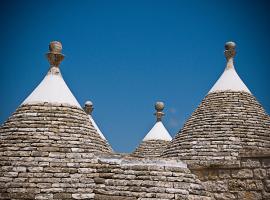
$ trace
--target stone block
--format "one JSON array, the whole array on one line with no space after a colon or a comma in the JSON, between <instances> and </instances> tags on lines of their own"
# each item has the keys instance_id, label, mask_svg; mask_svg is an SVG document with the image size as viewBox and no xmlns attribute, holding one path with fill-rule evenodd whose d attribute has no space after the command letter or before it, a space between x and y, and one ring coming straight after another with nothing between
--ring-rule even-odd
<instances>
[{"instance_id":1,"label":"stone block","mask_svg":"<svg viewBox=\"0 0 270 200\"><path fill-rule=\"evenodd\" d=\"M71 193L57 193L53 194L53 199L72 199L72 197Z\"/></svg>"},{"instance_id":2,"label":"stone block","mask_svg":"<svg viewBox=\"0 0 270 200\"><path fill-rule=\"evenodd\" d=\"M234 178L238 178L242 179L251 178L253 177L253 173L251 169L243 169L239 170L232 170L232 177Z\"/></svg>"},{"instance_id":3,"label":"stone block","mask_svg":"<svg viewBox=\"0 0 270 200\"><path fill-rule=\"evenodd\" d=\"M219 178L223 179L227 179L231 178L230 171L231 170L221 169L218 171L218 174Z\"/></svg>"},{"instance_id":4,"label":"stone block","mask_svg":"<svg viewBox=\"0 0 270 200\"><path fill-rule=\"evenodd\" d=\"M242 192L238 192L237 191L238 199L245 200L262 200L262 196L261 193L252 191L240 191Z\"/></svg>"},{"instance_id":5,"label":"stone block","mask_svg":"<svg viewBox=\"0 0 270 200\"><path fill-rule=\"evenodd\" d=\"M262 166L266 168L269 168L270 166L270 158L266 158L262 160Z\"/></svg>"},{"instance_id":6,"label":"stone block","mask_svg":"<svg viewBox=\"0 0 270 200\"><path fill-rule=\"evenodd\" d=\"M253 170L254 176L254 178L257 179L262 179L266 178L267 174L265 169L255 169Z\"/></svg>"},{"instance_id":7,"label":"stone block","mask_svg":"<svg viewBox=\"0 0 270 200\"><path fill-rule=\"evenodd\" d=\"M72 194L72 198L77 199L93 199L95 195L94 193L87 193L89 194L85 193L86 194L79 193L75 193L77 194Z\"/></svg>"},{"instance_id":8,"label":"stone block","mask_svg":"<svg viewBox=\"0 0 270 200\"><path fill-rule=\"evenodd\" d=\"M36 196L35 194L35 199L38 200L52 200L53 198L53 194L37 194Z\"/></svg>"}]
</instances>

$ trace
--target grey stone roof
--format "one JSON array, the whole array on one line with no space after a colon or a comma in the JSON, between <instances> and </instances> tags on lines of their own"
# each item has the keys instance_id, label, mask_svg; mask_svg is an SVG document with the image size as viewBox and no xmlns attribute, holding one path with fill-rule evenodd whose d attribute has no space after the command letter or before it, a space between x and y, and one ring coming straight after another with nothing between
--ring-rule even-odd
<instances>
[{"instance_id":1,"label":"grey stone roof","mask_svg":"<svg viewBox=\"0 0 270 200\"><path fill-rule=\"evenodd\" d=\"M211 194L207 192L198 179L190 172L185 163L176 160L162 159L144 159L124 157L110 154L110 149L96 132L84 111L75 106L61 105L43 103L41 104L29 104L19 107L16 111L4 124L0 129L0 199L35 199L39 200L50 199L91 199L132 200L148 198L163 199L194 199L211 200Z\"/></svg>"},{"instance_id":2,"label":"grey stone roof","mask_svg":"<svg viewBox=\"0 0 270 200\"><path fill-rule=\"evenodd\" d=\"M16 111L0 128L0 143L3 151L5 156L9 156L9 153L15 153L8 150L14 148L18 153L25 154L25 156L34 156L35 154L39 154L43 155L43 149L46 153L48 149L52 149L55 152L71 152L75 151L86 152L109 152L112 150L99 135L89 120L87 115L83 110L75 106L59 104L41 103L34 104L28 104L20 106Z\"/></svg>"},{"instance_id":3,"label":"grey stone roof","mask_svg":"<svg viewBox=\"0 0 270 200\"><path fill-rule=\"evenodd\" d=\"M160 157L163 152L167 146L170 142L171 141L159 140L148 140L146 141L142 141L141 143L131 155L137 157Z\"/></svg>"},{"instance_id":4,"label":"grey stone roof","mask_svg":"<svg viewBox=\"0 0 270 200\"><path fill-rule=\"evenodd\" d=\"M200 161L201 160L227 160L236 159L241 151L270 151L270 118L259 103L257 101L254 96L246 92L237 92L226 91L222 92L216 92L208 94L201 103L185 124L183 128L176 136L169 145L164 154L165 157L177 157L184 160Z\"/></svg>"}]
</instances>

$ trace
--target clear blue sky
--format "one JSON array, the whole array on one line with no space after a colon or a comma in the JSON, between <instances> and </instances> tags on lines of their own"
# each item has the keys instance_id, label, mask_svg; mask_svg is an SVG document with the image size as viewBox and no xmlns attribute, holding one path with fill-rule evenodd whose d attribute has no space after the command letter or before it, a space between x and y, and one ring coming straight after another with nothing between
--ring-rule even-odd
<instances>
[{"instance_id":1,"label":"clear blue sky","mask_svg":"<svg viewBox=\"0 0 270 200\"><path fill-rule=\"evenodd\" d=\"M116 151L127 152L132 151L139 143L155 122L153 105L157 100L164 101L166 106L164 123L173 137L179 131L185 121L195 109L224 70L225 62L223 53L225 41L232 40L238 44L235 65L239 75L266 110L270 113L270 61L269 57L270 39L270 5L265 1L177 1L100 1L1 1L0 10L0 45L1 72L0 83L0 122L3 123L41 81L48 70L49 65L44 55L47 51L49 42L56 39L63 43L63 53L67 56L60 67L65 80L82 106L86 100L92 100L95 106L94 117L109 142Z\"/></svg>"}]
</instances>

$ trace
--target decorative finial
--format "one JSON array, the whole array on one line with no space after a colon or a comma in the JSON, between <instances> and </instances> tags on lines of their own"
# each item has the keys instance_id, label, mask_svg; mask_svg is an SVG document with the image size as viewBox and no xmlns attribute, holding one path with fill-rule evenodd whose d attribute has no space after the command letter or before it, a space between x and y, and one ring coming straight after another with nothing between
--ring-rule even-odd
<instances>
[{"instance_id":1,"label":"decorative finial","mask_svg":"<svg viewBox=\"0 0 270 200\"><path fill-rule=\"evenodd\" d=\"M235 51L236 44L234 42L230 41L228 43L227 41L225 45L225 49L224 53L228 64L227 65L227 67L231 67L229 66L228 65L229 63L233 65L233 59L236 54L236 49Z\"/></svg>"},{"instance_id":2,"label":"decorative finial","mask_svg":"<svg viewBox=\"0 0 270 200\"><path fill-rule=\"evenodd\" d=\"M50 69L49 73L55 74L59 74L60 73L59 68L59 66L61 62L64 58L64 55L60 52L62 52L62 44L60 42L56 41L51 41L49 45L49 51L46 55L48 60L50 64Z\"/></svg>"},{"instance_id":3,"label":"decorative finial","mask_svg":"<svg viewBox=\"0 0 270 200\"><path fill-rule=\"evenodd\" d=\"M91 115L93 110L94 109L93 104L91 101L87 101L85 102L84 111L87 113L85 114Z\"/></svg>"},{"instance_id":4,"label":"decorative finial","mask_svg":"<svg viewBox=\"0 0 270 200\"><path fill-rule=\"evenodd\" d=\"M157 112L153 115L156 115L157 119L157 121L161 121L163 116L166 115L162 112L164 108L164 103L162 102L157 102L156 101L155 108Z\"/></svg>"}]
</instances>

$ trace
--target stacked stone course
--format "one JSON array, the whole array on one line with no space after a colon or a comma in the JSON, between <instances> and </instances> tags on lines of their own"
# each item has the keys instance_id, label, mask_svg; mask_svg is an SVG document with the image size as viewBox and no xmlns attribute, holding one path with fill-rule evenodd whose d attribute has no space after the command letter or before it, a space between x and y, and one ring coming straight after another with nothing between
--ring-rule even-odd
<instances>
[{"instance_id":1,"label":"stacked stone course","mask_svg":"<svg viewBox=\"0 0 270 200\"><path fill-rule=\"evenodd\" d=\"M244 199L249 200L266 200L270 199L270 156L269 152L264 154L260 152L260 154L254 155L250 154L243 156L238 160L225 163L216 164L207 163L207 165L203 165L193 164L189 165L189 169L202 181L204 186L210 191L214 194L215 199L219 200L230 199L235 199L240 200Z\"/></svg>"},{"instance_id":2,"label":"stacked stone course","mask_svg":"<svg viewBox=\"0 0 270 200\"><path fill-rule=\"evenodd\" d=\"M132 154L132 156L139 157L161 157L161 156L163 152L166 148L170 142L171 141L159 140L148 140L146 141L142 141L141 143Z\"/></svg>"},{"instance_id":3,"label":"stacked stone course","mask_svg":"<svg viewBox=\"0 0 270 200\"><path fill-rule=\"evenodd\" d=\"M92 192L95 185L93 179L96 170L93 165L97 161L92 154L95 152L111 153L111 149L99 135L93 127L84 111L76 107L58 104L39 103L41 104L30 104L20 106L16 111L3 125L0 130L0 194L0 199L68 199L68 197L76 199L81 199L88 196L93 196Z\"/></svg>"},{"instance_id":4,"label":"stacked stone course","mask_svg":"<svg viewBox=\"0 0 270 200\"><path fill-rule=\"evenodd\" d=\"M182 130L176 136L165 151L163 156L168 157L177 157L184 160L198 162L198 161L223 160L235 160L239 157L239 152L244 149L245 151L258 150L270 151L270 117L266 113L262 107L251 94L244 92L238 92L227 91L208 94L201 103L185 124Z\"/></svg>"},{"instance_id":5,"label":"stacked stone course","mask_svg":"<svg viewBox=\"0 0 270 200\"><path fill-rule=\"evenodd\" d=\"M206 191L199 180L192 174L183 162L174 160L153 158L143 159L131 157L118 158L104 157L99 158L99 163L101 164L97 170L99 177L94 180L97 185L95 192L95 199L100 200L135 200L137 199L142 200L161 199L166 200L173 199L186 200L184 199L203 200L208 200L213 199L209 196L212 195Z\"/></svg>"},{"instance_id":6,"label":"stacked stone course","mask_svg":"<svg viewBox=\"0 0 270 200\"><path fill-rule=\"evenodd\" d=\"M186 123L180 132L173 140L165 151L163 156L172 158L176 157L186 162L192 173L196 174L206 188L214 194L215 199L220 200L227 200L231 199L244 200L269 200L269 181L270 139L270 117L252 95L246 92L220 91L219 92L209 93L205 98Z\"/></svg>"}]
</instances>

